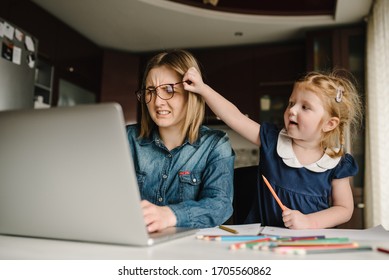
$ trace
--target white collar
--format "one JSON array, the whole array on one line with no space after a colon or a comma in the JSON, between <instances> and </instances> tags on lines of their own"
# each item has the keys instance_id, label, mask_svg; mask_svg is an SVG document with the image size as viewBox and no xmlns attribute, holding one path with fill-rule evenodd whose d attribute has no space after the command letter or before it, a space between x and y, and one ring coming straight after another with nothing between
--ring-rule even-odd
<instances>
[{"instance_id":1,"label":"white collar","mask_svg":"<svg viewBox=\"0 0 389 280\"><path fill-rule=\"evenodd\" d=\"M303 167L311 171L319 173L324 172L335 167L339 162L341 158L340 157L332 158L325 153L317 162L304 166L299 162L294 153L292 145L292 140L287 134L286 130L284 129L279 133L277 147L277 151L278 155L282 158L283 162L290 167L297 168L301 168Z\"/></svg>"}]
</instances>

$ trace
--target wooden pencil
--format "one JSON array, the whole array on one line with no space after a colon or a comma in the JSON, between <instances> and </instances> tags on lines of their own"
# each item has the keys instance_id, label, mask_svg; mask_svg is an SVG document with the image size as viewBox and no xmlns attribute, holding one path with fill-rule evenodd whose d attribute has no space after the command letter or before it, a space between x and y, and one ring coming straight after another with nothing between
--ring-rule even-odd
<instances>
[{"instance_id":1,"label":"wooden pencil","mask_svg":"<svg viewBox=\"0 0 389 280\"><path fill-rule=\"evenodd\" d=\"M281 201L277 195L268 181L264 175L262 175L264 181L267 186L272 194L276 201L284 212L285 208L286 210L286 208Z\"/></svg>"}]
</instances>

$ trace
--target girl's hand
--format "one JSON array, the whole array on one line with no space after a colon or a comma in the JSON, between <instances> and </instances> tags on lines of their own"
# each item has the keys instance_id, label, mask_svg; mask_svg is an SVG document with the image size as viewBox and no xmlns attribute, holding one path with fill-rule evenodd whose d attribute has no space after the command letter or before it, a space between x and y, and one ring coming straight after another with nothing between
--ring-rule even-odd
<instances>
[{"instance_id":1,"label":"girl's hand","mask_svg":"<svg viewBox=\"0 0 389 280\"><path fill-rule=\"evenodd\" d=\"M176 217L172 210L167 206L158 206L153 204L146 200L142 200L141 205L143 213L144 220L147 227L148 232L153 232L161 230L176 225Z\"/></svg>"},{"instance_id":2,"label":"girl's hand","mask_svg":"<svg viewBox=\"0 0 389 280\"><path fill-rule=\"evenodd\" d=\"M189 68L187 72L184 74L183 81L185 81L184 85L184 89L191 92L201 95L203 94L205 89L205 85L200 74L197 70L196 68L192 67L190 68Z\"/></svg>"},{"instance_id":3,"label":"girl's hand","mask_svg":"<svg viewBox=\"0 0 389 280\"><path fill-rule=\"evenodd\" d=\"M304 214L297 210L292 210L288 208L286 208L282 213L283 220L285 227L289 228L290 229L307 229L311 228L310 226L310 222L308 216Z\"/></svg>"}]
</instances>

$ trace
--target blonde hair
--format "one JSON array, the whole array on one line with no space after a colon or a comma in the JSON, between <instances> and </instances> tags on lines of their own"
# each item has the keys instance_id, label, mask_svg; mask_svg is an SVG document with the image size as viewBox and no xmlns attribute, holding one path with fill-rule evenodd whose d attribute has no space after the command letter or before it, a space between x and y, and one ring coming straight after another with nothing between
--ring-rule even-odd
<instances>
[{"instance_id":1,"label":"blonde hair","mask_svg":"<svg viewBox=\"0 0 389 280\"><path fill-rule=\"evenodd\" d=\"M144 88L146 83L147 77L150 71L154 68L164 66L168 67L178 73L182 78L190 67L195 67L201 75L199 64L193 55L187 51L183 50L174 50L169 52L163 52L156 55L149 60L144 73L142 83L142 88ZM181 133L186 136L191 144L198 139L200 126L203 123L205 111L205 101L200 95L189 92L184 93L188 95L187 108L187 112ZM152 130L156 125L150 116L146 105L143 101L141 104L141 128L139 137L144 138L149 137Z\"/></svg>"},{"instance_id":2,"label":"blonde hair","mask_svg":"<svg viewBox=\"0 0 389 280\"><path fill-rule=\"evenodd\" d=\"M361 98L356 88L355 78L347 70L336 70L330 73L310 72L303 77L296 81L296 85L300 85L313 92L316 93L323 103L324 108L330 117L336 117L339 119L339 123L335 129L323 133L321 140L321 147L325 149L327 154L332 157L338 157L344 155L345 151L344 147L345 143L345 136L349 127L351 133L355 133L361 124L363 112Z\"/></svg>"}]
</instances>

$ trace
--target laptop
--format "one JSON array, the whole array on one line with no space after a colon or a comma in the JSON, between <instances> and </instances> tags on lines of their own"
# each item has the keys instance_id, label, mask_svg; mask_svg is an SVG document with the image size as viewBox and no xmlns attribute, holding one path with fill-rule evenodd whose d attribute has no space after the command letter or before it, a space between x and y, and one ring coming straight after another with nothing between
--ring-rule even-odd
<instances>
[{"instance_id":1,"label":"laptop","mask_svg":"<svg viewBox=\"0 0 389 280\"><path fill-rule=\"evenodd\" d=\"M172 227L160 232L148 234L143 219L140 203L140 195L133 163L131 156L125 128L125 124L121 107L115 103L102 103L98 104L44 109L33 109L6 111L0 113L0 234L91 242L143 246L150 245L196 233L196 229Z\"/></svg>"}]
</instances>

